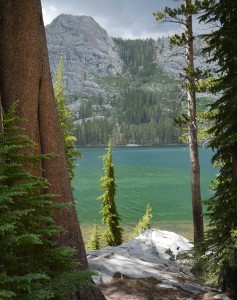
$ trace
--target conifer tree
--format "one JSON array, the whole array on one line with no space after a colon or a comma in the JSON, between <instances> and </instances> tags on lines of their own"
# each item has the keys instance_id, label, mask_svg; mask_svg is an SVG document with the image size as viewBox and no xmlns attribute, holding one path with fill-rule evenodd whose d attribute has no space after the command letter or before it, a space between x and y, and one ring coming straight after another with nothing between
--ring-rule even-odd
<instances>
[{"instance_id":1,"label":"conifer tree","mask_svg":"<svg viewBox=\"0 0 237 300\"><path fill-rule=\"evenodd\" d=\"M233 293L234 299L237 299L237 261L236 257L237 207L237 83L237 5L236 1L228 0L207 0L202 2L202 6L204 13L200 20L206 22L206 25L219 23L212 32L204 36L207 46L204 51L212 56L208 62L213 61L217 63L219 67L217 78L211 88L212 92L217 94L219 98L211 107L211 112L216 111L212 118L213 124L212 128L209 130L213 137L210 145L215 151L212 161L219 166L219 172L214 183L214 196L206 202L207 206L207 214L210 221L209 226L204 242L206 253L206 257L211 267L211 274L218 274L219 282L223 289L230 289Z\"/></svg>"},{"instance_id":2,"label":"conifer tree","mask_svg":"<svg viewBox=\"0 0 237 300\"><path fill-rule=\"evenodd\" d=\"M75 259L80 262L83 269L88 269L88 264L84 244L78 220L71 187L61 129L58 117L56 104L51 77L45 31L40 0L22 0L18 1L12 0L0 0L0 18L1 22L0 31L0 91L3 110L7 112L13 102L17 99L19 102L16 115L24 119L22 126L26 135L36 144L36 153L54 153L55 155L52 159L42 160L42 165L44 170L41 175L50 183L43 192L59 195L52 200L57 203L63 203L67 202L71 206L66 210L57 210L54 214L54 220L57 225L65 229L62 233L57 235L57 240L60 245L72 247L76 249ZM105 300L104 294L93 284L89 286L78 289L71 298L79 300Z\"/></svg>"},{"instance_id":3,"label":"conifer tree","mask_svg":"<svg viewBox=\"0 0 237 300\"><path fill-rule=\"evenodd\" d=\"M187 91L188 109L188 118L189 140L191 171L191 181L192 203L193 214L194 234L194 243L196 244L203 239L204 233L204 229L201 197L200 176L200 168L198 148L196 110L196 80L200 70L195 69L194 60L194 48L193 44L194 38L192 20L193 15L197 14L200 8L199 1L184 0L182 4L177 8L172 9L168 7L161 11L154 14L158 21L173 22L178 24L184 28L184 30L181 35L175 34L170 40L171 45L182 46L186 60L185 74L183 76L185 80L184 85ZM185 117L185 123L187 120Z\"/></svg>"},{"instance_id":4,"label":"conifer tree","mask_svg":"<svg viewBox=\"0 0 237 300\"><path fill-rule=\"evenodd\" d=\"M76 144L76 138L73 134L74 129L72 121L72 117L70 112L66 104L66 97L65 90L66 88L63 80L64 70L64 65L63 60L61 57L57 69L54 74L55 80L54 87L55 97L59 119L63 136L63 139L68 168L69 175L71 181L74 177L74 169L76 165L74 162L77 156L81 156L80 152L76 150L75 142Z\"/></svg>"},{"instance_id":5,"label":"conifer tree","mask_svg":"<svg viewBox=\"0 0 237 300\"><path fill-rule=\"evenodd\" d=\"M132 237L137 236L143 232L143 231L151 228L152 211L152 208L149 202L146 207L146 211L144 216L142 218L137 225L133 234L132 233Z\"/></svg>"},{"instance_id":6,"label":"conifer tree","mask_svg":"<svg viewBox=\"0 0 237 300\"><path fill-rule=\"evenodd\" d=\"M117 246L121 244L123 240L122 236L123 230L120 224L120 217L117 211L117 208L115 203L116 185L115 183L114 168L112 156L112 140L109 140L107 151L107 153L101 157L103 161L104 167L104 175L101 179L102 183L100 184L99 189L104 190L106 192L97 199L104 201L102 203L101 216L102 214L102 223L107 224L107 228L103 235L105 237L106 241L109 246Z\"/></svg>"},{"instance_id":7,"label":"conifer tree","mask_svg":"<svg viewBox=\"0 0 237 300\"><path fill-rule=\"evenodd\" d=\"M26 135L18 133L23 129L16 124L23 120L15 116L15 105L13 105L7 114L3 115L3 119L0 123L0 237L0 299L15 299L28 300L33 299L37 300L44 299L62 299L72 294L81 285L88 284L90 279L90 272L86 271L78 272L78 263L74 261L73 256L76 251L72 248L59 246L55 241L56 235L62 232L63 229L55 225L53 218L53 213L57 210L67 209L67 205L53 203L52 198L57 197L49 194L43 194L42 192L48 185L46 180L33 174L37 172L38 166L42 159L50 159L50 155L36 155L28 153L29 149L35 150L35 145Z\"/></svg>"},{"instance_id":8,"label":"conifer tree","mask_svg":"<svg viewBox=\"0 0 237 300\"><path fill-rule=\"evenodd\" d=\"M100 248L100 241L101 235L100 237L98 226L96 225L94 225L90 239L87 246L87 249L94 250L99 250Z\"/></svg>"}]
</instances>

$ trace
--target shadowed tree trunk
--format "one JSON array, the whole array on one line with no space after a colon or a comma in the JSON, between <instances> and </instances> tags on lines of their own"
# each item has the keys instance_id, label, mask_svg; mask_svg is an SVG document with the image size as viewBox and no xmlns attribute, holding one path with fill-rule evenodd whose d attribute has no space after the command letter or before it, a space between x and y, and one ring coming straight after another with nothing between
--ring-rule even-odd
<instances>
[{"instance_id":1,"label":"shadowed tree trunk","mask_svg":"<svg viewBox=\"0 0 237 300\"><path fill-rule=\"evenodd\" d=\"M188 82L189 86L187 90L188 106L188 114L190 119L189 128L189 146L190 152L191 174L191 181L192 203L193 216L194 232L194 242L195 244L203 240L204 234L203 216L202 209L201 193L200 178L200 170L199 155L197 135L196 108L196 97L195 78L193 74L195 70L194 63L193 37L192 20L192 14L187 12L186 17L186 27L187 43L185 48L186 50L186 58L188 71ZM192 7L192 0L185 0L186 7Z\"/></svg>"},{"instance_id":2,"label":"shadowed tree trunk","mask_svg":"<svg viewBox=\"0 0 237 300\"><path fill-rule=\"evenodd\" d=\"M175 34L170 40L171 45L175 45L183 47L185 56L186 63L184 76L185 80L185 87L187 91L188 107L189 125L188 123L189 135L190 162L191 164L191 182L192 204L194 231L194 245L202 241L204 236L204 230L201 195L200 178L200 169L197 134L198 130L197 128L196 113L196 87L195 83L196 79L194 61L194 40L192 20L193 16L199 12L199 6L197 1L189 0L183 0L181 5L177 8L173 9L166 6L164 10L154 14L158 21L176 23L182 30L182 34Z\"/></svg>"},{"instance_id":3,"label":"shadowed tree trunk","mask_svg":"<svg viewBox=\"0 0 237 300\"><path fill-rule=\"evenodd\" d=\"M73 199L68 172L61 131L59 123L49 67L48 54L40 0L0 0L0 92L3 110L7 110L11 105L13 101L20 101L17 110L17 115L26 119L23 125L25 129L24 133L36 142L38 153L54 153L58 155L53 158L42 162L44 170L43 177L50 182L49 189L45 192L60 195L54 199L58 202L68 202L72 204L70 209L55 213L55 220L57 225L62 226L65 230L58 239L60 244L77 248L77 255L76 259L81 262L83 269L88 268L85 249L79 225ZM105 299L101 292L94 285L81 290L72 298L82 300Z\"/></svg>"}]
</instances>

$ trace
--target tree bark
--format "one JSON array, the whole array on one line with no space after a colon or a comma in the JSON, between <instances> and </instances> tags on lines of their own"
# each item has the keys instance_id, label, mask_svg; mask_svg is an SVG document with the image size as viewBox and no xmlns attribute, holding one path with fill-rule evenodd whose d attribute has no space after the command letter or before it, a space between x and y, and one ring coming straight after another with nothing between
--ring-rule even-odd
<instances>
[{"instance_id":1,"label":"tree bark","mask_svg":"<svg viewBox=\"0 0 237 300\"><path fill-rule=\"evenodd\" d=\"M190 120L189 127L189 146L190 152L191 174L191 183L192 205L193 214L194 234L194 244L202 240L204 236L204 231L203 218L201 197L200 178L200 168L198 146L197 134L196 111L196 102L195 83L195 79L193 74L194 70L193 38L192 25L192 14L186 14L186 31L187 37L186 52L186 56L188 72L188 89L187 93L188 101L188 112ZM186 0L186 6L190 6L192 4L192 0Z\"/></svg>"},{"instance_id":2,"label":"tree bark","mask_svg":"<svg viewBox=\"0 0 237 300\"><path fill-rule=\"evenodd\" d=\"M42 10L40 0L0 0L0 93L2 101L2 106L4 111L8 109L14 101L18 101L17 111L17 115L25 119L22 125L25 129L24 133L28 135L32 140L36 142L39 153L56 153L55 157L51 159L42 161L44 170L43 177L47 179L50 184L47 193L56 194L55 201L60 202L67 202L71 204L70 209L55 213L55 220L56 224L64 228L65 232L58 237L58 242L62 245L73 247L77 249L76 259L81 263L83 269L88 268L87 258L75 207L69 178L61 131L57 113L56 105L50 72L44 25L42 15ZM82 300L105 299L102 293L94 285L81 290L72 298Z\"/></svg>"},{"instance_id":3,"label":"tree bark","mask_svg":"<svg viewBox=\"0 0 237 300\"><path fill-rule=\"evenodd\" d=\"M232 180L236 182L237 182L237 153L234 153L232 156Z\"/></svg>"}]
</instances>

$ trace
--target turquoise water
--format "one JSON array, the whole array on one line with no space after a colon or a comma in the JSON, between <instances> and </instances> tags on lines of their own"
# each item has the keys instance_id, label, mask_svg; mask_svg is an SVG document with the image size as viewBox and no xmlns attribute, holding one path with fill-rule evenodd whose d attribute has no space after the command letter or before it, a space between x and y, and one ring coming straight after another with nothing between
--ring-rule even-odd
<instances>
[{"instance_id":1,"label":"turquoise water","mask_svg":"<svg viewBox=\"0 0 237 300\"><path fill-rule=\"evenodd\" d=\"M190 179L189 150L185 147L119 147L113 149L113 158L115 170L115 176L117 188L116 202L119 213L124 224L135 224L144 214L147 202L152 204L153 222L178 223L192 222ZM73 183L75 198L80 221L83 224L99 223L101 219L100 212L101 200L95 200L104 192L97 189L100 183L100 179L103 174L103 167L102 160L98 157L106 153L105 148L83 148L78 150L82 151L83 157L78 159L79 166L76 169L76 176ZM201 178L202 195L203 199L210 197L211 193L208 187L217 170L213 168L210 161L213 153L210 149L200 148Z\"/></svg>"}]
</instances>

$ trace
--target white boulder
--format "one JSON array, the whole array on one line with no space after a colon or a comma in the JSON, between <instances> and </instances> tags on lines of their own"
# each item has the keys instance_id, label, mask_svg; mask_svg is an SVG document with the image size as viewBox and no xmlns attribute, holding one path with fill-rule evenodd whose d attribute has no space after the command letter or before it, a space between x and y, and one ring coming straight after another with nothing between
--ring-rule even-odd
<instances>
[{"instance_id":1,"label":"white boulder","mask_svg":"<svg viewBox=\"0 0 237 300\"><path fill-rule=\"evenodd\" d=\"M136 279L154 277L158 280L157 287L171 289L176 293L180 289L190 294L191 299L197 295L202 294L202 299L221 299L230 300L227 296L216 291L207 286L203 286L196 282L194 277L189 270L188 266L184 265L182 260L178 260L179 255L187 253L191 257L190 250L192 250L192 244L186 239L176 233L154 229L150 229L145 231L137 237L128 242L117 247L108 247L98 250L94 250L86 251L90 269L96 271L98 275L93 277L96 284L104 283L108 283L114 280L124 280L130 278Z\"/></svg>"},{"instance_id":2,"label":"white boulder","mask_svg":"<svg viewBox=\"0 0 237 300\"><path fill-rule=\"evenodd\" d=\"M137 237L129 241L128 246L129 252L131 255L148 262L159 263L159 261L163 261L162 259L171 261L175 261L180 254L189 253L192 249L193 245L185 238L173 232L160 230L156 229L151 229L145 231Z\"/></svg>"},{"instance_id":3,"label":"white boulder","mask_svg":"<svg viewBox=\"0 0 237 300\"><path fill-rule=\"evenodd\" d=\"M105 282L109 282L114 278L146 278L154 276L158 277L162 280L172 280L174 273L176 277L182 274L191 278L193 277L188 268L185 266L175 261L176 257L180 254L192 249L192 245L183 237L172 232L151 229L145 231L137 237L132 239L129 243L123 244L117 247L108 247L98 250L93 250L87 251L88 260L90 269L97 271L98 275L94 277L95 283Z\"/></svg>"}]
</instances>

